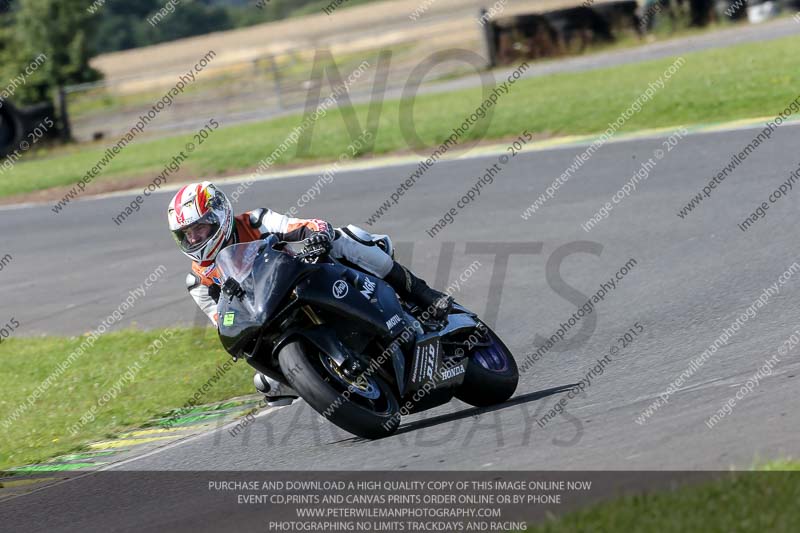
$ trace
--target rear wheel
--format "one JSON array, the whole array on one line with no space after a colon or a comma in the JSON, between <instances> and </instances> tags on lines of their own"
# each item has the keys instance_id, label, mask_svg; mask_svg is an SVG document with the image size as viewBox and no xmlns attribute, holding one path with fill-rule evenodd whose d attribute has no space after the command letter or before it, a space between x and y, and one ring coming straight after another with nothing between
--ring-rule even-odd
<instances>
[{"instance_id":1,"label":"rear wheel","mask_svg":"<svg viewBox=\"0 0 800 533\"><path fill-rule=\"evenodd\" d=\"M481 407L493 405L504 402L510 398L516 390L519 378L517 365L511 352L494 332L485 325L488 346L478 346L472 349L468 356L469 360L463 382L456 391L455 396L459 399L471 405Z\"/></svg>"},{"instance_id":2,"label":"rear wheel","mask_svg":"<svg viewBox=\"0 0 800 533\"><path fill-rule=\"evenodd\" d=\"M385 381L376 376L362 377L354 381L342 373L332 359L315 347L299 340L288 342L281 350L278 357L282 371L290 384L311 407L331 422L353 434L364 438L375 439L389 436L397 430L400 420L398 401L394 393Z\"/></svg>"}]
</instances>

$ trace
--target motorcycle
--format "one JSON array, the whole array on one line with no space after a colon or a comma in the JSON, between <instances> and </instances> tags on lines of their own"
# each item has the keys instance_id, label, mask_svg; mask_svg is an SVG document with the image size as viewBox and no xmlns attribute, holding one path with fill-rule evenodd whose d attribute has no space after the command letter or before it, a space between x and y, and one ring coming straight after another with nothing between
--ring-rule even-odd
<instances>
[{"instance_id":1,"label":"motorcycle","mask_svg":"<svg viewBox=\"0 0 800 533\"><path fill-rule=\"evenodd\" d=\"M401 300L388 283L307 247L303 242L285 242L272 235L264 240L229 246L219 253L216 262L222 277L222 289L218 303L220 340L234 359L244 358L254 369L293 388L313 409L342 429L363 438L376 439L391 435L398 429L402 416L436 407L457 398L473 406L487 406L502 403L514 395L518 382L518 370L514 357L498 336L471 311L454 303L446 319L432 319L432 312ZM379 244L391 255L389 238Z\"/></svg>"}]
</instances>

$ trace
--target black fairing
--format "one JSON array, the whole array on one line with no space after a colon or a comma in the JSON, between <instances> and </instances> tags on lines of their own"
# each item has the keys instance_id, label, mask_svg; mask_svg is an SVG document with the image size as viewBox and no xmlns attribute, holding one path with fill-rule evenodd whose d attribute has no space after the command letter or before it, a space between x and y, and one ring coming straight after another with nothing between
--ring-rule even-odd
<instances>
[{"instance_id":1,"label":"black fairing","mask_svg":"<svg viewBox=\"0 0 800 533\"><path fill-rule=\"evenodd\" d=\"M267 241L258 241L261 245L253 263L250 273L241 277L235 276L245 293L244 297L240 299L222 294L218 303L219 323L219 333L221 341L226 350L233 355L239 356L242 349L252 344L263 328L283 307L288 294L302 276L307 275L318 267L306 264L272 248L278 241L271 236ZM225 319L232 313L232 318Z\"/></svg>"},{"instance_id":2,"label":"black fairing","mask_svg":"<svg viewBox=\"0 0 800 533\"><path fill-rule=\"evenodd\" d=\"M317 309L331 311L346 321L355 321L379 336L390 337L399 334L405 325L403 309L393 289L380 279L351 269L336 263L308 264L295 258L288 252L273 249L279 240L271 235L267 240L231 246L222 251L217 260L225 278L231 277L238 281L245 293L241 299L222 294L218 302L219 334L225 350L235 356L241 356L243 350L250 349L264 330L286 306L289 293L296 288L297 304L307 304Z\"/></svg>"},{"instance_id":3,"label":"black fairing","mask_svg":"<svg viewBox=\"0 0 800 533\"><path fill-rule=\"evenodd\" d=\"M361 323L382 337L390 337L398 334L403 328L404 324L402 307L393 289L381 279L358 272L338 264L322 264L314 274L300 281L296 291L299 303L309 304L315 307L333 312L345 319L350 319ZM334 286L341 287L343 282L347 285L347 291L342 296L341 291L335 290Z\"/></svg>"}]
</instances>

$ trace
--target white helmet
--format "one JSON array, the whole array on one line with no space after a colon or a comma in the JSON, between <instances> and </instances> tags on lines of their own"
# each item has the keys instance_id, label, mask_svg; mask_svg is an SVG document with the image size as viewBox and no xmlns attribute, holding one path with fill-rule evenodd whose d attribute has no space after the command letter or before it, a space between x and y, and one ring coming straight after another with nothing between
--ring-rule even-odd
<instances>
[{"instance_id":1,"label":"white helmet","mask_svg":"<svg viewBox=\"0 0 800 533\"><path fill-rule=\"evenodd\" d=\"M232 205L223 192L210 182L206 181L201 183L195 183L185 186L178 191L170 203L168 210L168 217L170 229L181 251L192 260L201 263L212 262L230 237L234 226ZM197 228L205 224L209 227ZM192 231L202 229L202 232Z\"/></svg>"}]
</instances>

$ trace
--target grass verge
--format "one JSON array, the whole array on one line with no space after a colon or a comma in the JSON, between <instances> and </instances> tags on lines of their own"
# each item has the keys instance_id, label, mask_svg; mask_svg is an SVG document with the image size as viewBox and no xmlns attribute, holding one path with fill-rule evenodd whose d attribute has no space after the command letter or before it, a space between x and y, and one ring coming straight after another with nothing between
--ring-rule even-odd
<instances>
[{"instance_id":1,"label":"grass verge","mask_svg":"<svg viewBox=\"0 0 800 533\"><path fill-rule=\"evenodd\" d=\"M88 441L110 437L127 429L140 427L149 420L183 406L217 371L217 367L231 358L223 351L213 329L173 329L172 337L164 335L167 330L146 331L128 330L105 334L85 353L74 361L46 391L21 416L7 424L9 417L33 392L81 344L82 337L61 338L55 337L9 339L0 344L0 381L3 385L3 393L0 397L0 429L4 437L0 440L0 470L46 460L56 455L77 450ZM202 397L199 403L208 403L252 392L252 375L243 364L236 364L220 377ZM132 373L133 379L122 379L132 364L141 359L155 340L164 339L162 348L152 355L147 355L139 370ZM95 406L95 417L72 436L70 428ZM107 393L110 400L104 403L101 398ZM118 393L110 397L116 386Z\"/></svg>"},{"instance_id":2,"label":"grass verge","mask_svg":"<svg viewBox=\"0 0 800 533\"><path fill-rule=\"evenodd\" d=\"M723 121L776 114L797 96L800 83L800 58L795 52L800 42L800 36L686 54L686 63L660 92L622 126L621 131L695 123ZM501 97L487 130L486 139L499 139L520 134L525 129L541 135L587 134L602 131L624 111L675 59L664 59L586 72L551 75L517 82L508 95ZM226 127L217 131L192 154L184 165L186 171L205 176L253 168L283 141L300 120L299 115L264 122ZM7 196L74 184L102 157L104 148L80 146L41 152L43 157L19 163L2 176L4 186L0 195ZM482 99L480 88L418 97L414 109L414 121L421 140L430 145L442 143ZM191 134L136 143L123 150L95 181L103 182L157 174L191 139ZM277 165L338 158L352 142L338 109L316 121L309 152L300 156L293 145L278 160ZM380 116L372 155L407 149L408 145L400 129L399 101L386 101ZM358 105L353 109L362 126L366 124L367 105ZM462 142L474 140L479 126L475 124Z\"/></svg>"},{"instance_id":3,"label":"grass verge","mask_svg":"<svg viewBox=\"0 0 800 533\"><path fill-rule=\"evenodd\" d=\"M743 472L731 473L729 478L689 487L681 487L673 491L628 496L609 502L602 503L529 528L527 532L548 533L576 531L646 533L682 533L689 532L724 533L753 532L790 533L798 530L800 511L796 503L800 498L800 475L792 471L800 471L800 462L783 460L769 463L758 469L766 472Z\"/></svg>"}]
</instances>

